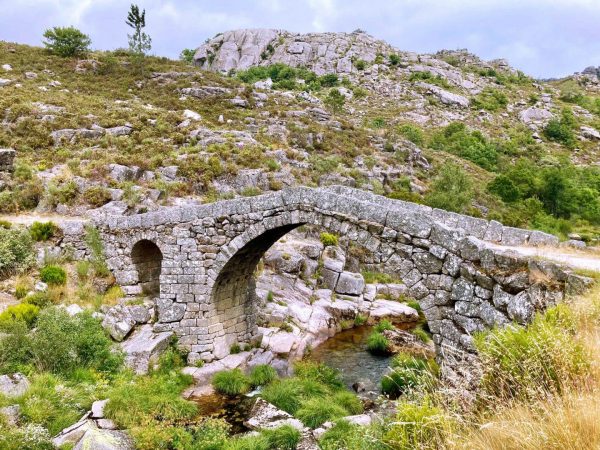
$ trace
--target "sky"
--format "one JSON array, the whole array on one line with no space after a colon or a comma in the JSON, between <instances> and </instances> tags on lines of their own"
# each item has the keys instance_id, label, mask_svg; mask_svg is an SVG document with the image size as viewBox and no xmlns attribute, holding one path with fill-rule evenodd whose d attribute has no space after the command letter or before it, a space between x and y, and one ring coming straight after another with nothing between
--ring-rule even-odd
<instances>
[{"instance_id":1,"label":"sky","mask_svg":"<svg viewBox=\"0 0 600 450\"><path fill-rule=\"evenodd\" d=\"M443 49L466 49L486 60L505 58L515 67L534 77L544 78L565 76L591 65L600 66L600 0L295 0L291 1L277 0L138 0L137 4L146 10L147 33L152 37L152 54L176 58L183 48L195 48L219 32L240 28L275 28L298 32L351 31L360 28L402 50L428 53ZM41 45L43 30L55 26L75 26L91 37L93 49L108 50L127 46L128 27L124 23L131 2L119 0L0 0L0 40Z\"/></svg>"}]
</instances>

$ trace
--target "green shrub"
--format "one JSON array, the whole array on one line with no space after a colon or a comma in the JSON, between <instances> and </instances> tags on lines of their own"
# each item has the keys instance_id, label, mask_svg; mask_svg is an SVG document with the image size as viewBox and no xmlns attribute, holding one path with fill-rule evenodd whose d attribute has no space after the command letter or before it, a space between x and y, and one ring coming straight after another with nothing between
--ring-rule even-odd
<instances>
[{"instance_id":1,"label":"green shrub","mask_svg":"<svg viewBox=\"0 0 600 450\"><path fill-rule=\"evenodd\" d=\"M359 314L355 317L354 321L354 325L356 326L360 326L364 325L367 321L367 317L360 314Z\"/></svg>"},{"instance_id":2,"label":"green shrub","mask_svg":"<svg viewBox=\"0 0 600 450\"><path fill-rule=\"evenodd\" d=\"M194 439L192 448L204 450L219 450L223 448L229 439L230 425L222 419L208 417L203 419L201 423L193 427L192 431Z\"/></svg>"},{"instance_id":3,"label":"green shrub","mask_svg":"<svg viewBox=\"0 0 600 450\"><path fill-rule=\"evenodd\" d=\"M331 108L334 113L340 113L343 109L346 100L344 95L336 88L332 88L329 92L327 96L324 101L325 105Z\"/></svg>"},{"instance_id":4,"label":"green shrub","mask_svg":"<svg viewBox=\"0 0 600 450\"><path fill-rule=\"evenodd\" d=\"M47 265L40 270L40 279L44 282L50 285L62 285L66 284L67 276L66 271L62 267L54 265Z\"/></svg>"},{"instance_id":5,"label":"green shrub","mask_svg":"<svg viewBox=\"0 0 600 450\"><path fill-rule=\"evenodd\" d=\"M29 230L31 236L34 241L46 241L50 239L56 235L59 230L57 226L52 222L43 222L45 223L34 221Z\"/></svg>"},{"instance_id":6,"label":"green shrub","mask_svg":"<svg viewBox=\"0 0 600 450\"><path fill-rule=\"evenodd\" d=\"M52 307L40 311L37 319L35 333L29 333L17 324L12 325L6 334L0 338L0 371L4 371L8 367L15 367L33 365L40 371L44 371L70 376L77 368L87 368L110 375L115 373L121 367L123 359L122 355L113 349L112 341L106 334L99 321L87 313L82 313L72 317L63 309ZM11 348L15 344L19 346L18 352Z\"/></svg>"},{"instance_id":7,"label":"green shrub","mask_svg":"<svg viewBox=\"0 0 600 450\"><path fill-rule=\"evenodd\" d=\"M15 297L18 299L22 299L27 296L31 289L31 287L29 283L17 282L15 286Z\"/></svg>"},{"instance_id":8,"label":"green shrub","mask_svg":"<svg viewBox=\"0 0 600 450\"><path fill-rule=\"evenodd\" d=\"M243 394L250 390L250 381L242 371L238 368L235 369L222 371L215 374L212 381L214 388L219 392L224 394L233 396Z\"/></svg>"},{"instance_id":9,"label":"green shrub","mask_svg":"<svg viewBox=\"0 0 600 450\"><path fill-rule=\"evenodd\" d=\"M410 390L419 387L428 387L432 385L433 381L439 372L439 368L433 359L426 359L406 354L397 354L392 363L392 371L385 375L381 381L381 387L382 393L394 398Z\"/></svg>"},{"instance_id":10,"label":"green shrub","mask_svg":"<svg viewBox=\"0 0 600 450\"><path fill-rule=\"evenodd\" d=\"M26 303L19 304L10 306L0 313L0 329L4 329L10 323L16 321L23 321L29 327L33 326L39 314L39 308L34 305Z\"/></svg>"},{"instance_id":11,"label":"green shrub","mask_svg":"<svg viewBox=\"0 0 600 450\"><path fill-rule=\"evenodd\" d=\"M231 345L230 349L230 353L233 354L237 354L241 352L242 351L241 346L237 343L235 343Z\"/></svg>"},{"instance_id":12,"label":"green shrub","mask_svg":"<svg viewBox=\"0 0 600 450\"><path fill-rule=\"evenodd\" d=\"M418 146L422 146L425 142L424 132L418 126L411 124L402 124L398 129L399 131L404 137Z\"/></svg>"},{"instance_id":13,"label":"green shrub","mask_svg":"<svg viewBox=\"0 0 600 450\"><path fill-rule=\"evenodd\" d=\"M6 220L0 220L0 228L3 228L8 229L12 228L12 223Z\"/></svg>"},{"instance_id":14,"label":"green shrub","mask_svg":"<svg viewBox=\"0 0 600 450\"><path fill-rule=\"evenodd\" d=\"M91 225L86 225L85 230L85 241L87 246L91 253L90 261L97 276L102 277L106 277L111 274L106 263L102 241L98 229Z\"/></svg>"},{"instance_id":15,"label":"green shrub","mask_svg":"<svg viewBox=\"0 0 600 450\"><path fill-rule=\"evenodd\" d=\"M475 335L475 345L481 357L484 369L483 386L488 394L504 399L534 399L552 393L562 393L564 389L587 375L590 368L590 356L582 344L575 338L575 322L572 314L566 305L559 305L535 316L531 324L527 327L513 325Z\"/></svg>"},{"instance_id":16,"label":"green shrub","mask_svg":"<svg viewBox=\"0 0 600 450\"><path fill-rule=\"evenodd\" d=\"M51 304L52 302L47 291L37 291L27 295L22 302L34 305L40 308L43 308Z\"/></svg>"},{"instance_id":17,"label":"green shrub","mask_svg":"<svg viewBox=\"0 0 600 450\"><path fill-rule=\"evenodd\" d=\"M330 233L324 232L320 234L320 239L324 246L337 246L338 244L338 236Z\"/></svg>"},{"instance_id":18,"label":"green shrub","mask_svg":"<svg viewBox=\"0 0 600 450\"><path fill-rule=\"evenodd\" d=\"M311 428L317 428L325 422L346 416L348 413L344 408L334 403L323 401L322 399L314 398L303 402L300 408L296 411L295 416L303 422L307 426Z\"/></svg>"},{"instance_id":19,"label":"green shrub","mask_svg":"<svg viewBox=\"0 0 600 450\"><path fill-rule=\"evenodd\" d=\"M488 184L487 189L490 192L500 197L503 201L508 203L512 203L518 200L520 196L519 190L513 181L504 174L499 175L493 180Z\"/></svg>"},{"instance_id":20,"label":"green shrub","mask_svg":"<svg viewBox=\"0 0 600 450\"><path fill-rule=\"evenodd\" d=\"M33 244L30 236L28 232L23 230L19 230L0 228L0 276L6 276L18 270L24 270L30 267L34 261L33 248Z\"/></svg>"},{"instance_id":21,"label":"green shrub","mask_svg":"<svg viewBox=\"0 0 600 450\"><path fill-rule=\"evenodd\" d=\"M89 36L88 36L77 29L73 27L54 27L54 28L46 30L43 35L46 40L43 45L57 55L65 57L77 56L87 52L91 43Z\"/></svg>"},{"instance_id":22,"label":"green shrub","mask_svg":"<svg viewBox=\"0 0 600 450\"><path fill-rule=\"evenodd\" d=\"M358 59L354 61L354 66L355 66L357 70L361 71L365 69L367 65L367 63L366 61L361 59Z\"/></svg>"},{"instance_id":23,"label":"green shrub","mask_svg":"<svg viewBox=\"0 0 600 450\"><path fill-rule=\"evenodd\" d=\"M569 125L560 120L556 119L551 119L545 127L543 131L544 134L549 140L561 143L562 144L569 148L574 148L576 144L575 134Z\"/></svg>"},{"instance_id":24,"label":"green shrub","mask_svg":"<svg viewBox=\"0 0 600 450\"><path fill-rule=\"evenodd\" d=\"M385 355L389 354L389 341L380 332L374 331L368 336L366 347L369 352L375 355Z\"/></svg>"},{"instance_id":25,"label":"green shrub","mask_svg":"<svg viewBox=\"0 0 600 450\"><path fill-rule=\"evenodd\" d=\"M389 58L390 65L394 66L398 66L400 64L401 60L399 55L397 54L391 54L390 53Z\"/></svg>"},{"instance_id":26,"label":"green shrub","mask_svg":"<svg viewBox=\"0 0 600 450\"><path fill-rule=\"evenodd\" d=\"M266 364L262 364L254 367L251 371L249 376L251 385L255 387L267 385L277 378L277 373L275 369L271 366Z\"/></svg>"},{"instance_id":27,"label":"green shrub","mask_svg":"<svg viewBox=\"0 0 600 450\"><path fill-rule=\"evenodd\" d=\"M444 151L459 156L472 162L489 171L493 170L497 167L498 161L498 146L494 143L490 141L478 130L470 131L464 123L458 122L453 122L441 130L433 134L430 145L435 150Z\"/></svg>"},{"instance_id":28,"label":"green shrub","mask_svg":"<svg viewBox=\"0 0 600 450\"><path fill-rule=\"evenodd\" d=\"M100 186L94 186L89 188L83 193L83 197L85 201L94 207L100 207L111 201L112 197L110 192L107 188Z\"/></svg>"},{"instance_id":29,"label":"green shrub","mask_svg":"<svg viewBox=\"0 0 600 450\"><path fill-rule=\"evenodd\" d=\"M411 333L417 337L418 339L424 343L427 343L431 341L431 338L429 334L420 326L418 326L411 330Z\"/></svg>"},{"instance_id":30,"label":"green shrub","mask_svg":"<svg viewBox=\"0 0 600 450\"><path fill-rule=\"evenodd\" d=\"M473 99L472 103L474 108L479 109L483 109L494 112L506 108L508 101L507 97L502 91L495 89L489 88L485 88L482 92Z\"/></svg>"},{"instance_id":31,"label":"green shrub","mask_svg":"<svg viewBox=\"0 0 600 450\"><path fill-rule=\"evenodd\" d=\"M473 184L469 175L460 167L453 164L445 164L442 168L439 174L434 180L431 187L431 191L426 195L426 203L433 207L456 212L464 212L470 204L474 196L473 189Z\"/></svg>"}]
</instances>

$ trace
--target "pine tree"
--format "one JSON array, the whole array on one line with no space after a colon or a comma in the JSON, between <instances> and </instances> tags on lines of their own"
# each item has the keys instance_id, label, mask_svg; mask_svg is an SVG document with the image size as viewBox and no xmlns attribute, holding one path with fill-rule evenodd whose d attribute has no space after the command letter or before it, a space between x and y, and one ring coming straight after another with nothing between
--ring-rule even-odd
<instances>
[{"instance_id":1,"label":"pine tree","mask_svg":"<svg viewBox=\"0 0 600 450\"><path fill-rule=\"evenodd\" d=\"M134 31L133 35L128 35L130 52L140 55L145 55L151 48L151 38L142 30L146 27L145 18L145 9L140 13L139 6L132 4L129 12L127 16L126 24L131 27Z\"/></svg>"}]
</instances>

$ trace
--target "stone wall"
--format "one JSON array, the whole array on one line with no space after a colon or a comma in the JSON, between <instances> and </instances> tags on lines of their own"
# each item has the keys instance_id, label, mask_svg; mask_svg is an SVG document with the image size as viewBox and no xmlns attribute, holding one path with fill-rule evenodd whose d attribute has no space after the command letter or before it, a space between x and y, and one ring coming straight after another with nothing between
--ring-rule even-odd
<instances>
[{"instance_id":1,"label":"stone wall","mask_svg":"<svg viewBox=\"0 0 600 450\"><path fill-rule=\"evenodd\" d=\"M97 223L106 245L107 261L118 282L129 295L142 293L139 276L132 257L132 248L139 240L149 240L157 245L162 255L157 331L173 330L178 336L180 344L190 351L190 360L222 358L227 355L232 344L248 342L257 335L253 272L267 249L292 229L305 224L312 224L346 237L369 253L372 264L402 280L407 286L409 295L420 301L439 352L445 347L472 352L472 332L514 321L526 324L535 312L562 300L565 291L579 289L586 280L552 263L530 261L498 249L482 239L514 244L541 240L554 241L548 235L505 227L499 224L392 200L348 188L334 187L326 189L297 188L250 198L243 198L193 207L169 208L136 216L101 219Z\"/></svg>"}]
</instances>

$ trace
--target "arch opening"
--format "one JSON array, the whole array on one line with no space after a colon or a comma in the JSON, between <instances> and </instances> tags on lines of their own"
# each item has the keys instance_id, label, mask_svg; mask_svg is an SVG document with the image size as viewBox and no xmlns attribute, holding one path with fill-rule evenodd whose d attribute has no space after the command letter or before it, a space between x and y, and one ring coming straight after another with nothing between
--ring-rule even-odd
<instances>
[{"instance_id":1,"label":"arch opening","mask_svg":"<svg viewBox=\"0 0 600 450\"><path fill-rule=\"evenodd\" d=\"M138 275L138 285L143 294L153 297L158 297L160 293L160 278L163 256L161 251L155 243L149 240L144 239L139 241L132 247L131 258Z\"/></svg>"},{"instance_id":2,"label":"arch opening","mask_svg":"<svg viewBox=\"0 0 600 450\"><path fill-rule=\"evenodd\" d=\"M248 342L256 335L257 329L256 321L257 317L255 295L255 273L257 265L265 253L273 244L290 231L305 224L300 223L278 227L268 231L250 241L234 255L228 261L220 271L212 291L212 297L216 310L216 319L214 323L223 325L219 331L220 335L215 343L215 352L217 357L227 354L231 345L237 342Z\"/></svg>"}]
</instances>

